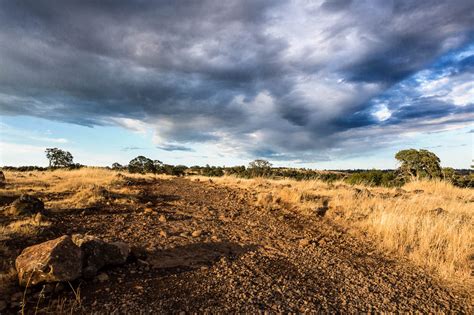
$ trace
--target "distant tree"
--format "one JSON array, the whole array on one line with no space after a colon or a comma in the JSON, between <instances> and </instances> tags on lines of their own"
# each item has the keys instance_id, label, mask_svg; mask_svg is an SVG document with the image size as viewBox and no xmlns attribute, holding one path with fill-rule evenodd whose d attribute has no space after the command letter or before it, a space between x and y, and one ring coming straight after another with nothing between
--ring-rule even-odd
<instances>
[{"instance_id":1,"label":"distant tree","mask_svg":"<svg viewBox=\"0 0 474 315\"><path fill-rule=\"evenodd\" d=\"M418 150L414 149L400 150L394 157L401 163L399 169L400 174L406 178L414 179L423 178L441 178L442 174L442 170L440 164L440 159L433 153L427 150L422 149Z\"/></svg>"},{"instance_id":2,"label":"distant tree","mask_svg":"<svg viewBox=\"0 0 474 315\"><path fill-rule=\"evenodd\" d=\"M271 172L271 169L272 165L269 161L261 159L257 159L251 162L250 162L248 167L249 175L253 177L254 176L269 176Z\"/></svg>"},{"instance_id":3,"label":"distant tree","mask_svg":"<svg viewBox=\"0 0 474 315\"><path fill-rule=\"evenodd\" d=\"M116 162L112 164L112 169L116 170L120 170L124 168L120 163Z\"/></svg>"},{"instance_id":4,"label":"distant tree","mask_svg":"<svg viewBox=\"0 0 474 315\"><path fill-rule=\"evenodd\" d=\"M46 156L49 161L49 167L69 167L73 165L73 157L71 153L57 148L47 148L45 152L46 152Z\"/></svg>"},{"instance_id":5,"label":"distant tree","mask_svg":"<svg viewBox=\"0 0 474 315\"><path fill-rule=\"evenodd\" d=\"M153 160L150 159L143 156L138 156L130 161L128 165L128 169L130 173L143 173L141 174L150 173L155 173L156 170L154 164Z\"/></svg>"},{"instance_id":6,"label":"distant tree","mask_svg":"<svg viewBox=\"0 0 474 315\"><path fill-rule=\"evenodd\" d=\"M162 162L158 160L154 160L153 163L154 169L154 173L162 173L163 171L163 164L164 166L163 162Z\"/></svg>"},{"instance_id":7,"label":"distant tree","mask_svg":"<svg viewBox=\"0 0 474 315\"><path fill-rule=\"evenodd\" d=\"M249 168L253 169L257 168L262 169L267 169L272 167L272 165L269 161L261 159L257 159L249 163Z\"/></svg>"}]
</instances>

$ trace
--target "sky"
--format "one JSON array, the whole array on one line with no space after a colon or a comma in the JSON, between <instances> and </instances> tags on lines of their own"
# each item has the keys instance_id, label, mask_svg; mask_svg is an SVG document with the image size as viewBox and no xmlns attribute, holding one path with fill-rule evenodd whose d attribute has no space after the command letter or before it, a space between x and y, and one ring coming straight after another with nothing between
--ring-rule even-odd
<instances>
[{"instance_id":1,"label":"sky","mask_svg":"<svg viewBox=\"0 0 474 315\"><path fill-rule=\"evenodd\" d=\"M470 168L474 152L474 0L435 1L391 0L335 0L265 1L261 0L195 1L89 1L0 0L0 165L46 165L45 148L56 147L72 152L75 162L88 165L106 166L116 162L124 164L136 156L143 155L169 164L200 165L244 165L256 158L267 159L275 165L321 169L396 168L395 152L406 148L427 149L439 155L443 166Z\"/></svg>"}]
</instances>

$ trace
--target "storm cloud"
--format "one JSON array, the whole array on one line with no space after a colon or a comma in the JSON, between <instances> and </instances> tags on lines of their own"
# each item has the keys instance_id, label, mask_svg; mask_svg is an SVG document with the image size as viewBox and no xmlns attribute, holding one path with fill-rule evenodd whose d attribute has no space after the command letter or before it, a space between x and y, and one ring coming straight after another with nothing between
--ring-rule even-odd
<instances>
[{"instance_id":1,"label":"storm cloud","mask_svg":"<svg viewBox=\"0 0 474 315\"><path fill-rule=\"evenodd\" d=\"M354 154L383 146L405 132L430 132L468 124L473 118L474 89L472 85L474 46L474 2L469 0L435 1L204 1L0 1L0 112L4 115L26 115L93 127L97 125L149 126L155 130L156 146L164 150L190 151L190 144L214 143L224 151L242 156L258 156L285 159L326 160L335 155Z\"/></svg>"}]
</instances>

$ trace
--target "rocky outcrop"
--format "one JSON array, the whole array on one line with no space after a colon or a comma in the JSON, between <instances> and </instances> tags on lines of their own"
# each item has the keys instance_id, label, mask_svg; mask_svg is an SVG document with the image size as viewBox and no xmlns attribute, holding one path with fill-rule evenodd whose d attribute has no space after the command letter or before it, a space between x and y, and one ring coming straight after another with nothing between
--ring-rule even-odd
<instances>
[{"instance_id":1,"label":"rocky outcrop","mask_svg":"<svg viewBox=\"0 0 474 315\"><path fill-rule=\"evenodd\" d=\"M56 239L52 240L26 248L22 252L17 258L15 264L17 270L20 285L25 286L34 285L45 282L71 281L80 277L82 270L82 255L81 250L78 246L74 244L70 236L65 235Z\"/></svg>"},{"instance_id":2,"label":"rocky outcrop","mask_svg":"<svg viewBox=\"0 0 474 315\"><path fill-rule=\"evenodd\" d=\"M44 203L39 199L33 196L26 194L22 194L19 198L14 201L6 210L7 214L16 216L27 215L32 215L40 212L44 212Z\"/></svg>"},{"instance_id":3,"label":"rocky outcrop","mask_svg":"<svg viewBox=\"0 0 474 315\"><path fill-rule=\"evenodd\" d=\"M90 278L96 275L99 270L105 266L112 265L119 265L125 263L130 254L131 250L128 244L121 242L113 242L109 243L91 235L84 235L76 234L72 236L73 241L81 250L83 254L83 268L82 275L87 278Z\"/></svg>"}]
</instances>

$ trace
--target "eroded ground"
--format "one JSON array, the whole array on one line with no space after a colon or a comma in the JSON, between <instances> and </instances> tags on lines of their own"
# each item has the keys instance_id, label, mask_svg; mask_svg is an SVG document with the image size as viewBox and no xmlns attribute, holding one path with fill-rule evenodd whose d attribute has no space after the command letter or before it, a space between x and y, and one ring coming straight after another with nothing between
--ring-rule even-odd
<instances>
[{"instance_id":1,"label":"eroded ground","mask_svg":"<svg viewBox=\"0 0 474 315\"><path fill-rule=\"evenodd\" d=\"M228 312L232 311L253 312L261 310L302 312L311 311L376 311L471 312L471 300L468 294L448 288L406 261L392 258L380 252L368 241L353 237L327 219L316 216L303 216L284 208L269 209L255 206L256 196L252 191L219 186L209 181L196 181L180 178L168 179L129 179L123 183L138 193L132 196L106 196L111 199L118 198L135 200L117 207L113 202L95 208L59 211L47 215L51 224L40 228L35 237L20 235L2 240L2 245L9 250L0 253L5 262L13 259L24 247L67 234L86 233L110 240L123 240L146 251L146 255L133 260L125 265L104 270L108 277L74 281L71 285L75 292L67 285L58 292L39 294L39 288L28 291L26 311L54 312L58 310L80 312L157 313L187 311ZM9 296L22 291L14 285L4 296ZM13 218L1 217L1 223L6 226ZM46 194L42 198L63 198ZM17 312L19 307L4 312Z\"/></svg>"}]
</instances>

